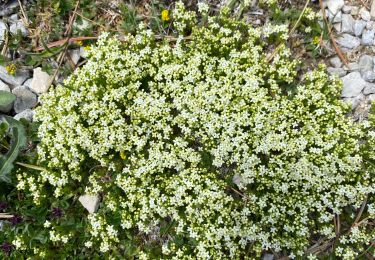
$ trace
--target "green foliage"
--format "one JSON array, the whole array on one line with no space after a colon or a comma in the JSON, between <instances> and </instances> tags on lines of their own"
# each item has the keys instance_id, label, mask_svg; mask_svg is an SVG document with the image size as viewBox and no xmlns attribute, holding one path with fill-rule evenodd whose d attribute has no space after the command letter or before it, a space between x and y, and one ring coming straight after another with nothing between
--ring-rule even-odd
<instances>
[{"instance_id":1,"label":"green foliage","mask_svg":"<svg viewBox=\"0 0 375 260\"><path fill-rule=\"evenodd\" d=\"M119 9L123 18L123 22L121 24L121 29L122 29L127 33L134 33L140 21L140 19L135 9L134 4L130 3L130 4L121 3L119 7Z\"/></svg>"},{"instance_id":2,"label":"green foliage","mask_svg":"<svg viewBox=\"0 0 375 260\"><path fill-rule=\"evenodd\" d=\"M26 144L26 134L24 126L18 121L8 116L4 116L5 122L3 123L1 128L3 133L9 130L11 135L11 139L9 151L5 154L0 156L0 180L8 183L12 183L12 179L11 172L14 167L14 163L18 156L21 150Z\"/></svg>"}]
</instances>

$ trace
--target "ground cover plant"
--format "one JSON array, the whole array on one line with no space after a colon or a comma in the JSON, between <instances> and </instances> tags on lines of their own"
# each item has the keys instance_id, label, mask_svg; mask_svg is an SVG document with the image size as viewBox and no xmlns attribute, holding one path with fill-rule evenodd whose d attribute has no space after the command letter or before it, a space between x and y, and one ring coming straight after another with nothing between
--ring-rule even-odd
<instances>
[{"instance_id":1,"label":"ground cover plant","mask_svg":"<svg viewBox=\"0 0 375 260\"><path fill-rule=\"evenodd\" d=\"M279 257L301 258L332 257L351 259L362 256L366 250L372 252L371 244L374 238L374 149L373 122L354 123L347 115L351 108L340 100L341 83L336 78L327 76L323 65L311 72L301 72L299 63L284 44L289 35L288 26L272 24L255 28L247 23L231 18L228 9L223 9L218 16L209 16L207 5L198 5L199 13L187 11L182 3L169 13L164 13L164 20L170 20L176 35L160 39L142 23L135 35L127 35L122 41L105 33L88 52L89 61L66 81L43 96L35 119L40 122L37 166L27 165L17 171L17 189L0 204L0 210L18 212L6 223L1 234L3 256L16 259L25 255L36 258L57 259L73 258L158 259L229 259L258 258L267 251ZM97 194L102 198L97 213L87 214L77 200L77 196L88 193ZM24 196L23 204L17 204L11 198ZM268 46L280 46L274 50Z\"/></svg>"}]
</instances>

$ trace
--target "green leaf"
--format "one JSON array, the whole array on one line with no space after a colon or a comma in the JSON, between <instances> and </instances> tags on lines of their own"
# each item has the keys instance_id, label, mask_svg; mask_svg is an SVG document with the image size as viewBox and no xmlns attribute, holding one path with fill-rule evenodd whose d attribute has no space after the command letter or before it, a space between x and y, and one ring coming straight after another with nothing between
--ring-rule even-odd
<instances>
[{"instance_id":1,"label":"green leaf","mask_svg":"<svg viewBox=\"0 0 375 260\"><path fill-rule=\"evenodd\" d=\"M17 97L13 94L7 91L0 90L0 110L8 110L7 108L12 105L16 98Z\"/></svg>"},{"instance_id":2,"label":"green leaf","mask_svg":"<svg viewBox=\"0 0 375 260\"><path fill-rule=\"evenodd\" d=\"M10 174L14 166L14 162L17 158L20 151L26 144L26 134L24 126L18 121L8 116L4 116L5 120L9 124L11 132L12 137L11 144L10 148L7 154L0 156L0 181L5 181L3 182L11 183L11 178Z\"/></svg>"}]
</instances>

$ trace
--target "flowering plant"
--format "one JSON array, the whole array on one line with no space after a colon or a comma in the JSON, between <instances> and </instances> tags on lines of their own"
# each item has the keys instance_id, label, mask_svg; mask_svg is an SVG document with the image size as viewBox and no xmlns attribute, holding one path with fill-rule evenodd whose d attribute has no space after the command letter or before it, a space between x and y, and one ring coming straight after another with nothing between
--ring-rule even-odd
<instances>
[{"instance_id":1,"label":"flowering plant","mask_svg":"<svg viewBox=\"0 0 375 260\"><path fill-rule=\"evenodd\" d=\"M367 219L358 225L355 239L336 241L342 231L337 229L339 217L342 228L356 219L355 213L365 199L371 197L375 190L371 166L364 159L372 156L366 141L367 124L355 124L346 115L350 108L339 99L341 84L337 78L327 76L323 66L300 77L297 72L299 63L290 57L290 50L283 44L270 55L269 46L283 41L288 37L287 26L269 24L258 28L230 18L224 9L218 17L208 17L206 27L197 26L196 13L185 11L184 6L179 2L172 14L174 27L178 34L174 41L158 40L153 33L142 26L136 36L128 35L123 43L105 33L89 52L89 62L66 81L64 86L58 86L42 97L42 106L37 109L36 119L40 121L39 135L41 140L38 150L40 162L47 168L40 173L22 172L18 174L20 190L28 190L37 204L49 199L47 187L54 187L51 191L56 198L73 197L84 193L99 194L102 200L98 212L89 214L84 225L85 235L78 238L88 252L109 257L134 256L141 259L165 258L182 259L241 259L245 257L256 257L269 250L281 255L314 257L318 253L312 246L312 236L331 246L335 243L341 243L337 255L350 259L355 249L372 240L371 228L367 225L374 216L374 209L369 206L360 214ZM44 227L49 230L48 242L62 246L75 237L73 230L61 229L57 221L49 220ZM42 255L43 248L33 253ZM350 237L352 229L348 229L346 234Z\"/></svg>"}]
</instances>

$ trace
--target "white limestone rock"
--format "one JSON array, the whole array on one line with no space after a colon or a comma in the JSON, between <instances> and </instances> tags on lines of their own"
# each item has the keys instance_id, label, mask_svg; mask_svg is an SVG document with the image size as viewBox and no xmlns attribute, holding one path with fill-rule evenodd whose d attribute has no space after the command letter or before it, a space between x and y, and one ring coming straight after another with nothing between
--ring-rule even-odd
<instances>
[{"instance_id":1,"label":"white limestone rock","mask_svg":"<svg viewBox=\"0 0 375 260\"><path fill-rule=\"evenodd\" d=\"M368 83L364 89L363 92L364 95L375 94L375 84L373 83Z\"/></svg>"},{"instance_id":2,"label":"white limestone rock","mask_svg":"<svg viewBox=\"0 0 375 260\"><path fill-rule=\"evenodd\" d=\"M100 202L100 197L97 195L91 195L87 194L79 197L79 202L81 203L84 208L86 208L89 213L94 213L98 210Z\"/></svg>"},{"instance_id":3,"label":"white limestone rock","mask_svg":"<svg viewBox=\"0 0 375 260\"><path fill-rule=\"evenodd\" d=\"M21 86L14 88L12 92L17 97L15 102L14 105L14 109L16 113L19 113L27 109L31 109L31 108L35 107L38 101L37 96L24 86Z\"/></svg>"},{"instance_id":4,"label":"white limestone rock","mask_svg":"<svg viewBox=\"0 0 375 260\"><path fill-rule=\"evenodd\" d=\"M337 43L342 47L349 49L353 49L359 47L361 43L360 39L357 37L351 36L353 35L347 34L346 33L337 39Z\"/></svg>"},{"instance_id":5,"label":"white limestone rock","mask_svg":"<svg viewBox=\"0 0 375 260\"><path fill-rule=\"evenodd\" d=\"M365 28L367 23L365 21L361 20L357 20L354 22L353 29L354 35L358 37L361 36Z\"/></svg>"},{"instance_id":6,"label":"white limestone rock","mask_svg":"<svg viewBox=\"0 0 375 260\"><path fill-rule=\"evenodd\" d=\"M349 98L356 97L360 94L365 87L367 83L366 82L361 76L360 72L356 71L350 73L342 78L343 83L343 87L341 95L343 97Z\"/></svg>"},{"instance_id":7,"label":"white limestone rock","mask_svg":"<svg viewBox=\"0 0 375 260\"><path fill-rule=\"evenodd\" d=\"M359 12L359 14L363 20L368 21L372 20L371 19L370 11L369 13L365 7L362 7Z\"/></svg>"},{"instance_id":8,"label":"white limestone rock","mask_svg":"<svg viewBox=\"0 0 375 260\"><path fill-rule=\"evenodd\" d=\"M344 4L344 0L328 0L327 2L327 6L330 12L334 14L336 14L343 8L345 3Z\"/></svg>"},{"instance_id":9,"label":"white limestone rock","mask_svg":"<svg viewBox=\"0 0 375 260\"><path fill-rule=\"evenodd\" d=\"M344 14L342 15L341 32L346 33L354 34L354 27L355 21L351 15L349 14Z\"/></svg>"},{"instance_id":10,"label":"white limestone rock","mask_svg":"<svg viewBox=\"0 0 375 260\"><path fill-rule=\"evenodd\" d=\"M50 84L51 76L47 73L43 71L42 70L40 67L34 69L34 72L30 87L30 89L34 92L38 94L41 94L47 92L49 88Z\"/></svg>"},{"instance_id":11,"label":"white limestone rock","mask_svg":"<svg viewBox=\"0 0 375 260\"><path fill-rule=\"evenodd\" d=\"M34 121L33 120L34 114L35 112L31 109L27 109L23 111L14 116L14 119L19 120L23 118L24 119L30 122Z\"/></svg>"},{"instance_id":12,"label":"white limestone rock","mask_svg":"<svg viewBox=\"0 0 375 260\"><path fill-rule=\"evenodd\" d=\"M342 67L343 64L341 60L338 56L335 56L333 57L329 60L331 64L334 68L338 68Z\"/></svg>"},{"instance_id":13,"label":"white limestone rock","mask_svg":"<svg viewBox=\"0 0 375 260\"><path fill-rule=\"evenodd\" d=\"M338 77L342 77L346 75L347 73L343 68L339 68L329 67L328 66L327 71L330 75L337 75Z\"/></svg>"},{"instance_id":14,"label":"white limestone rock","mask_svg":"<svg viewBox=\"0 0 375 260\"><path fill-rule=\"evenodd\" d=\"M19 86L23 84L30 76L30 72L27 70L18 69L15 74L16 75L11 75L9 74L4 66L0 66L0 79L6 83L15 86Z\"/></svg>"},{"instance_id":15,"label":"white limestone rock","mask_svg":"<svg viewBox=\"0 0 375 260\"><path fill-rule=\"evenodd\" d=\"M364 30L364 32L363 32L361 41L362 45L370 46L374 44L375 31L374 29L370 30L366 30L368 29Z\"/></svg>"}]
</instances>

